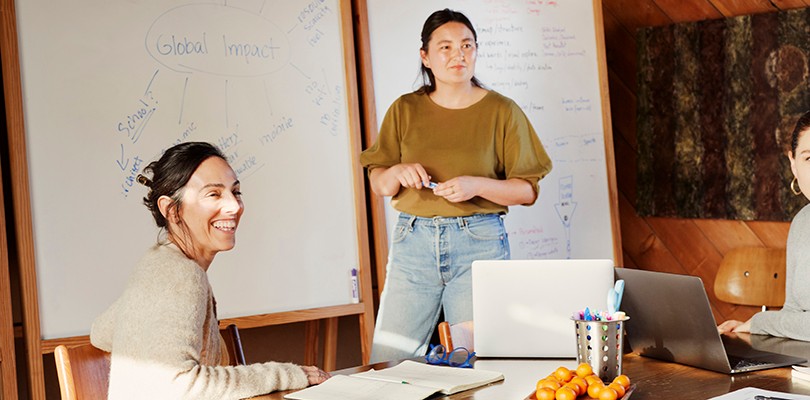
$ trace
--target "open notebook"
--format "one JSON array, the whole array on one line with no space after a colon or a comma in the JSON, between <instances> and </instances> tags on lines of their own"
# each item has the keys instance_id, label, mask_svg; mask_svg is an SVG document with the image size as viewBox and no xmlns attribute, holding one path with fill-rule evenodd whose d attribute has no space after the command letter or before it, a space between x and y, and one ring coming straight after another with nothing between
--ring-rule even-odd
<instances>
[{"instance_id":1,"label":"open notebook","mask_svg":"<svg viewBox=\"0 0 810 400\"><path fill-rule=\"evenodd\" d=\"M452 394L502 380L504 376L499 372L443 366L430 365L410 360L406 360L393 367L380 370L372 370L351 375L336 375L319 385L310 387L297 392L285 395L285 399L302 400L376 400L380 399L393 400L420 400L429 397L435 393Z\"/></svg>"}]
</instances>

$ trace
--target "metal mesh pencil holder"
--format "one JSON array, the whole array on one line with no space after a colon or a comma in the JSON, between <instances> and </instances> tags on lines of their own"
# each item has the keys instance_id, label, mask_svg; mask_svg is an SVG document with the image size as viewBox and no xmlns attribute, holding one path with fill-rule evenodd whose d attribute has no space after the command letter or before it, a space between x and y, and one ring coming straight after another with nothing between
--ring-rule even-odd
<instances>
[{"instance_id":1,"label":"metal mesh pencil holder","mask_svg":"<svg viewBox=\"0 0 810 400\"><path fill-rule=\"evenodd\" d=\"M602 381L609 382L622 373L623 337L624 325L629 318L628 316L621 320L603 321L589 321L574 319L577 341L577 359L579 363L587 363L592 367L594 374L598 375Z\"/></svg>"}]
</instances>

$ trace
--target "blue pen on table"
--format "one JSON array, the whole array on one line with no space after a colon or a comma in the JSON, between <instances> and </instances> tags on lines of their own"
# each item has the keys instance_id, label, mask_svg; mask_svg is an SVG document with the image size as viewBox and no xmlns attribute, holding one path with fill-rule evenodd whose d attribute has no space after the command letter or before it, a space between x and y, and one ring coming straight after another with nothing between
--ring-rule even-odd
<instances>
[{"instance_id":1,"label":"blue pen on table","mask_svg":"<svg viewBox=\"0 0 810 400\"><path fill-rule=\"evenodd\" d=\"M786 398L767 396L757 395L753 398L756 400L791 400Z\"/></svg>"}]
</instances>

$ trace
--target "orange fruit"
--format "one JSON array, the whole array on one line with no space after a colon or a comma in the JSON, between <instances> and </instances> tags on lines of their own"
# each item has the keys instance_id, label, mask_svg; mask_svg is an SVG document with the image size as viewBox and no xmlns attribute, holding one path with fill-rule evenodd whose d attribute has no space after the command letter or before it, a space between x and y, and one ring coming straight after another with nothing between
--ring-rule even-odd
<instances>
[{"instance_id":1,"label":"orange fruit","mask_svg":"<svg viewBox=\"0 0 810 400\"><path fill-rule=\"evenodd\" d=\"M581 377L585 377L593 374L593 370L591 366L587 363L582 363L577 366L577 367L575 371L577 376Z\"/></svg>"},{"instance_id":2,"label":"orange fruit","mask_svg":"<svg viewBox=\"0 0 810 400\"><path fill-rule=\"evenodd\" d=\"M628 376L624 375L619 375L612 381L621 385L626 389L628 389L630 385L630 380Z\"/></svg>"},{"instance_id":3,"label":"orange fruit","mask_svg":"<svg viewBox=\"0 0 810 400\"><path fill-rule=\"evenodd\" d=\"M575 383L570 382L563 385L563 387L567 387L573 389L577 396L578 396L584 393L582 387Z\"/></svg>"},{"instance_id":4,"label":"orange fruit","mask_svg":"<svg viewBox=\"0 0 810 400\"><path fill-rule=\"evenodd\" d=\"M599 377L597 375L593 374L591 375L585 376L584 379L588 385L592 385L594 382L598 381L601 383L603 383Z\"/></svg>"},{"instance_id":5,"label":"orange fruit","mask_svg":"<svg viewBox=\"0 0 810 400\"><path fill-rule=\"evenodd\" d=\"M551 390L555 391L561 387L561 385L558 381L549 379L543 379L539 381L538 382L536 388L536 389L547 388L551 389Z\"/></svg>"},{"instance_id":6,"label":"orange fruit","mask_svg":"<svg viewBox=\"0 0 810 400\"><path fill-rule=\"evenodd\" d=\"M564 386L556 391L555 396L555 400L575 400L578 396L575 390L569 387Z\"/></svg>"},{"instance_id":7,"label":"orange fruit","mask_svg":"<svg viewBox=\"0 0 810 400\"><path fill-rule=\"evenodd\" d=\"M616 391L619 398L623 397L626 391L626 390L621 384L613 382L613 383L608 384L607 387L610 388L614 389Z\"/></svg>"},{"instance_id":8,"label":"orange fruit","mask_svg":"<svg viewBox=\"0 0 810 400\"><path fill-rule=\"evenodd\" d=\"M580 395L584 395L587 391L588 384L583 378L576 376L574 377L573 377L569 383L578 386L578 394Z\"/></svg>"},{"instance_id":9,"label":"orange fruit","mask_svg":"<svg viewBox=\"0 0 810 400\"><path fill-rule=\"evenodd\" d=\"M600 391L598 399L601 400L616 400L619 398L618 394L613 388L609 387L605 387Z\"/></svg>"},{"instance_id":10,"label":"orange fruit","mask_svg":"<svg viewBox=\"0 0 810 400\"><path fill-rule=\"evenodd\" d=\"M564 383L566 383L570 381L572 377L572 372L568 369L566 367L560 366L562 367L557 368L554 372L555 377L560 381Z\"/></svg>"},{"instance_id":11,"label":"orange fruit","mask_svg":"<svg viewBox=\"0 0 810 400\"><path fill-rule=\"evenodd\" d=\"M555 400L556 395L554 390L547 388L543 387L545 388L540 388L536 391L535 395L537 400Z\"/></svg>"},{"instance_id":12,"label":"orange fruit","mask_svg":"<svg viewBox=\"0 0 810 400\"><path fill-rule=\"evenodd\" d=\"M587 391L588 395L594 399L598 399L599 397L600 392L605 388L605 386L600 380L599 382L595 382L589 385Z\"/></svg>"}]
</instances>

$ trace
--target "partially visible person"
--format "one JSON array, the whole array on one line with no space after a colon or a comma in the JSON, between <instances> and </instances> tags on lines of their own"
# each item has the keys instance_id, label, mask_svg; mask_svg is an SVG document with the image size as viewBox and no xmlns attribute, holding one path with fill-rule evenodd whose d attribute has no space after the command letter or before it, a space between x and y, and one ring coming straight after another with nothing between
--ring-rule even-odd
<instances>
[{"instance_id":1,"label":"partially visible person","mask_svg":"<svg viewBox=\"0 0 810 400\"><path fill-rule=\"evenodd\" d=\"M90 337L93 346L111 353L108 399L238 399L256 396L278 390L301 388L322 382L330 376L319 368L285 363L267 362L235 367L225 365L216 312L216 302L206 274L217 252L231 250L235 244L235 234L244 210L239 180L221 152L209 143L191 142L177 145L167 150L159 160L148 164L143 173L152 173L151 179L141 175L138 180L150 189L143 201L161 230L160 239L137 264L122 295L93 324Z\"/></svg>"},{"instance_id":2,"label":"partially visible person","mask_svg":"<svg viewBox=\"0 0 810 400\"><path fill-rule=\"evenodd\" d=\"M806 341L810 341L810 240L810 206L806 205L797 214L791 223L786 248L786 274L785 303L781 310L759 312L747 321L729 320L722 323L718 326L719 333L732 332L746 332L776 336ZM791 137L791 150L788 155L794 178L789 186L796 195L802 194L810 200L810 133L810 112L806 112L798 121Z\"/></svg>"},{"instance_id":3,"label":"partially visible person","mask_svg":"<svg viewBox=\"0 0 810 400\"><path fill-rule=\"evenodd\" d=\"M441 311L450 324L472 320L471 262L481 259L509 259L510 249L503 218L510 205L532 205L538 197L539 182L551 169L551 161L526 115L514 101L494 91L485 89L474 75L477 56L477 35L470 20L460 12L444 9L429 15L422 28L420 54L424 84L419 90L401 96L390 107L384 118L377 141L361 154L361 163L367 168L372 190L378 195L393 196L391 205L400 212L393 234L386 279L374 333L371 362L383 361L424 355Z\"/></svg>"}]
</instances>

